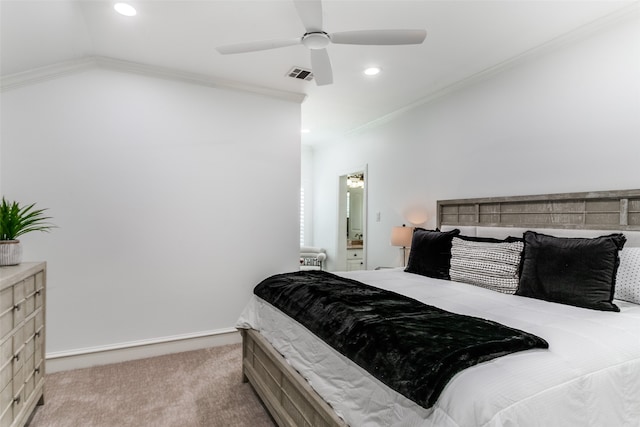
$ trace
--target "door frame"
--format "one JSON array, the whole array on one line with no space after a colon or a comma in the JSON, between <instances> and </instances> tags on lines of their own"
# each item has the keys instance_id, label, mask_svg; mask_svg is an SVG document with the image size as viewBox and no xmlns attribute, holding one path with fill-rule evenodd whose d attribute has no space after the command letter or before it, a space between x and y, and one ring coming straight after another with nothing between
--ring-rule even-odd
<instances>
[{"instance_id":1,"label":"door frame","mask_svg":"<svg viewBox=\"0 0 640 427\"><path fill-rule=\"evenodd\" d=\"M364 269L367 269L367 250L368 228L368 164L362 165L364 166L351 168L337 177L338 194L337 207L336 261L335 261L336 271L346 271L347 267L346 263L347 255L347 238L346 234L347 230L346 217L347 208L346 203L346 197L347 189L346 180L348 175L362 172L364 175L363 204L362 208L363 222L362 226L363 232L363 263Z\"/></svg>"}]
</instances>

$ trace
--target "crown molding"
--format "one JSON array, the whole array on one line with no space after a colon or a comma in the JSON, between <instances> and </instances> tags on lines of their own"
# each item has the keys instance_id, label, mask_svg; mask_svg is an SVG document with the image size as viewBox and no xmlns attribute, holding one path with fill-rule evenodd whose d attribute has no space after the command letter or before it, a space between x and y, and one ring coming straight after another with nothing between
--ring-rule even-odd
<instances>
[{"instance_id":1,"label":"crown molding","mask_svg":"<svg viewBox=\"0 0 640 427\"><path fill-rule=\"evenodd\" d=\"M207 76L202 74L194 73L163 67L122 60L103 56L90 56L37 68L23 72L0 77L0 91L5 91L58 78L63 76L80 72L93 68L100 68L164 79L179 81L220 89L235 90L298 103L302 103L307 98L305 94L280 90Z\"/></svg>"},{"instance_id":2,"label":"crown molding","mask_svg":"<svg viewBox=\"0 0 640 427\"><path fill-rule=\"evenodd\" d=\"M109 69L131 73L140 74L152 77L181 81L198 85L221 89L228 89L251 93L298 103L302 103L306 97L305 94L280 90L213 77L201 74L188 72L169 68L121 60L109 57L99 56L94 57L97 66Z\"/></svg>"},{"instance_id":3,"label":"crown molding","mask_svg":"<svg viewBox=\"0 0 640 427\"><path fill-rule=\"evenodd\" d=\"M29 70L0 77L0 91L4 91L45 81L55 79L62 76L79 72L96 66L95 60L91 57L85 57L83 58L66 61Z\"/></svg>"},{"instance_id":4,"label":"crown molding","mask_svg":"<svg viewBox=\"0 0 640 427\"><path fill-rule=\"evenodd\" d=\"M631 4L596 20L583 25L573 30L563 34L547 42L532 48L493 66L489 67L458 81L441 88L407 105L345 132L345 136L354 136L392 121L410 111L435 101L467 87L489 78L502 72L559 48L585 39L594 34L618 24L640 18L640 1L636 1Z\"/></svg>"}]
</instances>

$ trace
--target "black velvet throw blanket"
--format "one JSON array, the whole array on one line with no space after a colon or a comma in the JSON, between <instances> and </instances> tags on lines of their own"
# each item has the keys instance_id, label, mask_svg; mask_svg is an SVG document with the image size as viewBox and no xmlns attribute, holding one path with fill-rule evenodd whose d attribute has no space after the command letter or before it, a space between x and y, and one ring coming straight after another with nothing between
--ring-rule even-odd
<instances>
[{"instance_id":1,"label":"black velvet throw blanket","mask_svg":"<svg viewBox=\"0 0 640 427\"><path fill-rule=\"evenodd\" d=\"M470 366L515 352L536 348L548 348L547 342L537 336L487 320L451 313L407 297L322 271L302 271L276 275L266 279L254 288L255 294L297 321L336 350L353 361L389 387L425 408L432 406L447 383L455 374Z\"/></svg>"}]
</instances>

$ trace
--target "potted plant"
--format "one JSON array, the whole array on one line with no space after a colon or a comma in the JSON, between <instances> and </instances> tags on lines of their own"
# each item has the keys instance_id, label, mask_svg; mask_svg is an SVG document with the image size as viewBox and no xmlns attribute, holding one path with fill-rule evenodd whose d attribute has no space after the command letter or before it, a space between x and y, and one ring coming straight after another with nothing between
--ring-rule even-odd
<instances>
[{"instance_id":1,"label":"potted plant","mask_svg":"<svg viewBox=\"0 0 640 427\"><path fill-rule=\"evenodd\" d=\"M0 266L16 265L21 263L22 257L22 248L18 237L27 233L34 231L43 231L47 232L56 226L46 221L51 218L44 215L45 209L34 209L35 203L27 206L21 206L15 201L8 203L3 196L0 206Z\"/></svg>"}]
</instances>

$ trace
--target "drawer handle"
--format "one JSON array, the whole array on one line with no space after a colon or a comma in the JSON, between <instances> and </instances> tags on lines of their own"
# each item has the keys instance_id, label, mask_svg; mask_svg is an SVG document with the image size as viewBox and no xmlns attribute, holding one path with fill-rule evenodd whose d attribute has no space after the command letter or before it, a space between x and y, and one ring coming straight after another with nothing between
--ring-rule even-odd
<instances>
[{"instance_id":1,"label":"drawer handle","mask_svg":"<svg viewBox=\"0 0 640 427\"><path fill-rule=\"evenodd\" d=\"M39 289L35 291L35 295L39 296L41 292Z\"/></svg>"},{"instance_id":2,"label":"drawer handle","mask_svg":"<svg viewBox=\"0 0 640 427\"><path fill-rule=\"evenodd\" d=\"M18 396L14 398L14 401L16 405L20 404L21 398L22 397Z\"/></svg>"},{"instance_id":3,"label":"drawer handle","mask_svg":"<svg viewBox=\"0 0 640 427\"><path fill-rule=\"evenodd\" d=\"M34 372L37 374L41 373L40 372L40 368L38 367L39 368L35 368Z\"/></svg>"},{"instance_id":4,"label":"drawer handle","mask_svg":"<svg viewBox=\"0 0 640 427\"><path fill-rule=\"evenodd\" d=\"M34 332L36 333L34 334L36 338L39 338L40 336L40 331L36 331L38 332Z\"/></svg>"},{"instance_id":5,"label":"drawer handle","mask_svg":"<svg viewBox=\"0 0 640 427\"><path fill-rule=\"evenodd\" d=\"M20 353L16 353L14 356L14 359L16 362L20 360Z\"/></svg>"},{"instance_id":6,"label":"drawer handle","mask_svg":"<svg viewBox=\"0 0 640 427\"><path fill-rule=\"evenodd\" d=\"M20 311L20 303L14 305L14 310L16 311Z\"/></svg>"}]
</instances>

